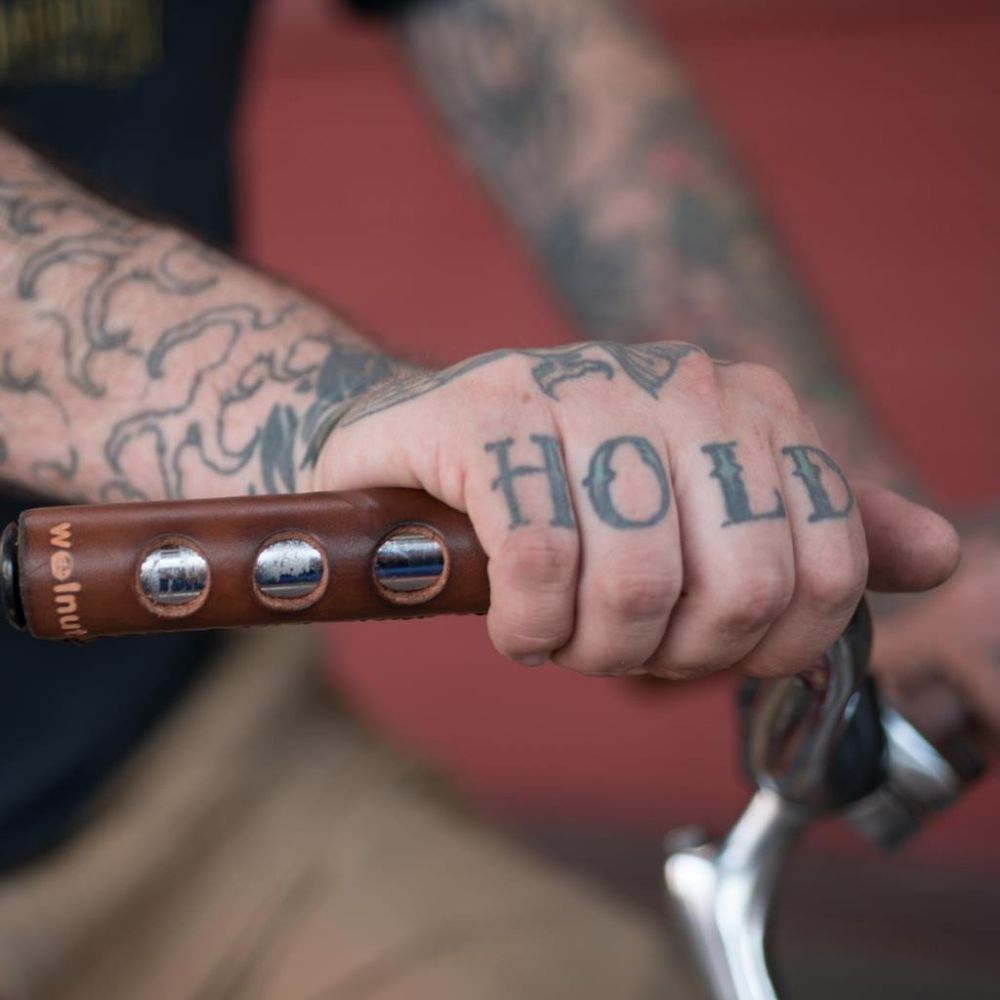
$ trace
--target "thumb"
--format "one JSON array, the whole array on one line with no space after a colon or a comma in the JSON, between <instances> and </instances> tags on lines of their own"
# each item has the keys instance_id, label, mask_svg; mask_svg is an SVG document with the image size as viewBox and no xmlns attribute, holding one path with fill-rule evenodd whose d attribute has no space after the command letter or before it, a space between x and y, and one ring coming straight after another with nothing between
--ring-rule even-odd
<instances>
[{"instance_id":1,"label":"thumb","mask_svg":"<svg viewBox=\"0 0 1000 1000\"><path fill-rule=\"evenodd\" d=\"M338 491L390 486L418 488L424 484L413 468L404 429L393 426L394 422L377 415L348 426L340 425L327 437L315 460L313 489L327 491Z\"/></svg>"},{"instance_id":2,"label":"thumb","mask_svg":"<svg viewBox=\"0 0 1000 1000\"><path fill-rule=\"evenodd\" d=\"M941 584L953 574L959 563L960 549L958 534L949 522L926 507L910 502L898 494L870 483L857 482L854 490L864 526L870 558L869 588L881 591L911 592L928 590Z\"/></svg>"},{"instance_id":3,"label":"thumb","mask_svg":"<svg viewBox=\"0 0 1000 1000\"><path fill-rule=\"evenodd\" d=\"M343 408L333 421L315 454L311 489L326 491L358 490L380 487L400 487L424 490L456 509L464 510L460 475L454 475L455 455L445 456L439 428L441 424L440 413L427 413L419 400L407 407L386 405L379 395L369 394Z\"/></svg>"}]
</instances>

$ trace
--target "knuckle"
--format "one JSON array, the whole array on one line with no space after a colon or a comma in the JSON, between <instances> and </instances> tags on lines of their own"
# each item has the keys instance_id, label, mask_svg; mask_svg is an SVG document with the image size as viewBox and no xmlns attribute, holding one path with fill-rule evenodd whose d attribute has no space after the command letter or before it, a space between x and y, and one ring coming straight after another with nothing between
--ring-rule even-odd
<instances>
[{"instance_id":1,"label":"knuckle","mask_svg":"<svg viewBox=\"0 0 1000 1000\"><path fill-rule=\"evenodd\" d=\"M575 532L544 529L520 529L512 533L500 553L498 561L504 566L506 574L513 580L519 589L538 590L549 592L562 590L574 584L577 570L579 546Z\"/></svg>"},{"instance_id":2,"label":"knuckle","mask_svg":"<svg viewBox=\"0 0 1000 1000\"><path fill-rule=\"evenodd\" d=\"M578 557L578 543L575 533L538 529L520 529L508 536L508 541L490 562L489 568L492 594L489 624L494 647L503 655L514 657L540 652L548 653L569 641L572 631Z\"/></svg>"},{"instance_id":3,"label":"knuckle","mask_svg":"<svg viewBox=\"0 0 1000 1000\"><path fill-rule=\"evenodd\" d=\"M652 619L665 618L676 599L680 589L680 583L673 573L665 569L660 570L651 567L635 569L620 570L609 577L602 588L601 603L614 618L630 621L643 621Z\"/></svg>"},{"instance_id":4,"label":"knuckle","mask_svg":"<svg viewBox=\"0 0 1000 1000\"><path fill-rule=\"evenodd\" d=\"M797 596L812 610L825 616L841 618L848 616L854 611L864 592L867 580L867 560L863 557L845 557L799 571L796 586Z\"/></svg>"},{"instance_id":5,"label":"knuckle","mask_svg":"<svg viewBox=\"0 0 1000 1000\"><path fill-rule=\"evenodd\" d=\"M448 383L448 387L461 394L462 404L468 407L468 412L478 414L515 413L524 418L530 413L540 414L545 408L541 398L534 393L526 392L524 359L512 354L494 358L491 362L469 372L467 377L455 379ZM488 358L489 354L477 356L481 358Z\"/></svg>"},{"instance_id":6,"label":"knuckle","mask_svg":"<svg viewBox=\"0 0 1000 1000\"><path fill-rule=\"evenodd\" d=\"M734 586L728 589L717 602L715 614L717 628L722 634L738 636L758 632L773 622L788 606L792 598L794 589L791 576L782 569L759 566L750 574L743 575Z\"/></svg>"},{"instance_id":7,"label":"knuckle","mask_svg":"<svg viewBox=\"0 0 1000 1000\"><path fill-rule=\"evenodd\" d=\"M788 381L777 371L765 365L753 363L741 366L741 376L754 395L771 410L775 410L785 413L798 414L801 410L798 398Z\"/></svg>"},{"instance_id":8,"label":"knuckle","mask_svg":"<svg viewBox=\"0 0 1000 1000\"><path fill-rule=\"evenodd\" d=\"M703 351L697 350L685 357L683 371L690 388L700 393L702 391L717 392L721 384L718 367L709 355Z\"/></svg>"},{"instance_id":9,"label":"knuckle","mask_svg":"<svg viewBox=\"0 0 1000 1000\"><path fill-rule=\"evenodd\" d=\"M491 609L490 632L492 641L498 652L507 657L520 657L535 653L548 653L568 642L572 632L571 618L555 609L550 613L520 613L512 611L494 613Z\"/></svg>"}]
</instances>

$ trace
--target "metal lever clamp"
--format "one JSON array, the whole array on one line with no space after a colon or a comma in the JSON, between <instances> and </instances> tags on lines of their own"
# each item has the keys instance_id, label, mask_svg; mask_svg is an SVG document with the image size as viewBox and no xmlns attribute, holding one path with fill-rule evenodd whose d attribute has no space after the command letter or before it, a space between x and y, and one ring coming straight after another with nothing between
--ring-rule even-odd
<instances>
[{"instance_id":1,"label":"metal lever clamp","mask_svg":"<svg viewBox=\"0 0 1000 1000\"><path fill-rule=\"evenodd\" d=\"M745 766L757 789L740 818L722 841L712 843L702 831L690 827L667 836L664 873L666 911L674 947L692 1000L779 1000L768 952L771 909L786 860L808 824L834 812L843 812L853 827L883 848L892 849L917 830L926 817L949 806L982 770L982 761L966 744L945 755L894 709L879 703L874 684L866 677L872 632L867 607L863 602L845 633L820 662L791 678L751 683L742 696Z\"/></svg>"}]
</instances>

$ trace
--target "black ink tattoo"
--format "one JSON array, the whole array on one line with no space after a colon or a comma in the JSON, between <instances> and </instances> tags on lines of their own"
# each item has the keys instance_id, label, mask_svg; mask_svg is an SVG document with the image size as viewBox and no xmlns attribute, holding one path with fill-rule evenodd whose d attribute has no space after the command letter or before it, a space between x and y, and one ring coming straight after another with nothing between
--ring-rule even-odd
<instances>
[{"instance_id":1,"label":"black ink tattoo","mask_svg":"<svg viewBox=\"0 0 1000 1000\"><path fill-rule=\"evenodd\" d=\"M478 356L439 372L408 375L381 383L343 418L344 426L432 392L471 372L513 356L525 357L533 362L531 373L537 388L549 398L559 400L558 389L563 383L597 375L610 382L620 372L651 398L657 399L661 388L673 375L682 359L699 349L686 344L672 343L625 345L613 343L597 343L546 349L501 349Z\"/></svg>"},{"instance_id":2,"label":"black ink tattoo","mask_svg":"<svg viewBox=\"0 0 1000 1000\"><path fill-rule=\"evenodd\" d=\"M588 475L583 484L587 488L591 504L600 520L614 528L623 529L635 529L651 527L661 522L667 515L671 502L671 493L668 476L661 460L654 447L646 438L637 436L622 436L604 442L594 453L591 459ZM622 514L612 495L612 485L617 476L613 468L613 460L617 451L625 445L634 449L643 464L652 471L659 494L657 509L645 518L632 518Z\"/></svg>"},{"instance_id":3,"label":"black ink tattoo","mask_svg":"<svg viewBox=\"0 0 1000 1000\"><path fill-rule=\"evenodd\" d=\"M735 453L737 441L704 444L701 450L711 458L713 467L711 477L717 480L722 491L726 514L726 520L722 523L722 527L754 521L785 518L785 509L781 492L774 488L775 505L770 511L754 512L752 508L743 477L744 468L738 461Z\"/></svg>"},{"instance_id":4,"label":"black ink tattoo","mask_svg":"<svg viewBox=\"0 0 1000 1000\"><path fill-rule=\"evenodd\" d=\"M17 466L13 478L23 485L69 499L180 498L198 492L277 492L301 488L300 471L313 465L333 415L346 403L397 371L397 366L323 310L276 283L245 273L238 264L178 233L146 224L97 201L27 157L17 144L0 136L0 247L7 253L16 330L0 353L0 431L6 467ZM95 482L93 460L83 483L81 454L103 454L107 475ZM30 451L20 444L19 428L36 426Z\"/></svg>"},{"instance_id":5,"label":"black ink tattoo","mask_svg":"<svg viewBox=\"0 0 1000 1000\"><path fill-rule=\"evenodd\" d=\"M692 341L712 356L764 362L780 368L825 425L824 435L839 434L835 449L884 476L893 475L888 450L873 431L874 423L843 373L821 322L734 166L733 161L665 46L620 4L594 0L546 4L528 0L453 0L416 6L405 18L404 36L419 77L461 150L529 245L579 330L593 339L632 342L666 339Z\"/></svg>"},{"instance_id":6,"label":"black ink tattoo","mask_svg":"<svg viewBox=\"0 0 1000 1000\"><path fill-rule=\"evenodd\" d=\"M653 527L665 518L671 506L671 492L668 475L654 447L646 438L638 436L621 436L603 442L592 455L587 476L582 484L587 490L592 507L600 520L613 528L626 530ZM510 452L516 442L512 437L486 443L485 451L496 456L499 473L490 483L491 490L502 492L510 518L509 529L514 529L530 524L531 520L524 514L515 489L515 481L522 477L542 474L547 481L552 509L550 527L574 528L576 524L559 442L556 438L546 435L531 435L530 440L542 452L542 465L511 465ZM637 519L624 514L612 494L612 487L617 475L613 467L616 453L624 446L633 449L644 466L652 471L658 493L656 510L646 516Z\"/></svg>"},{"instance_id":7,"label":"black ink tattoo","mask_svg":"<svg viewBox=\"0 0 1000 1000\"><path fill-rule=\"evenodd\" d=\"M823 520L845 518L853 509L855 502L853 493L845 476L833 458L821 449L805 445L795 445L782 448L782 454L787 455L791 458L794 467L792 475L801 480L805 487L812 507L808 520L814 522ZM835 476L841 485L844 497L839 507L830 496L823 479L824 467ZM822 465L815 463L810 456L817 458Z\"/></svg>"},{"instance_id":8,"label":"black ink tattoo","mask_svg":"<svg viewBox=\"0 0 1000 1000\"><path fill-rule=\"evenodd\" d=\"M514 487L516 478L539 474L546 476L552 506L551 527L574 528L575 523L560 446L556 438L546 435L531 435L530 439L542 452L542 466L511 466L510 449L515 444L513 437L486 443L485 450L496 456L499 472L491 484L491 491L502 491L510 518L510 530L532 523L523 513Z\"/></svg>"}]
</instances>

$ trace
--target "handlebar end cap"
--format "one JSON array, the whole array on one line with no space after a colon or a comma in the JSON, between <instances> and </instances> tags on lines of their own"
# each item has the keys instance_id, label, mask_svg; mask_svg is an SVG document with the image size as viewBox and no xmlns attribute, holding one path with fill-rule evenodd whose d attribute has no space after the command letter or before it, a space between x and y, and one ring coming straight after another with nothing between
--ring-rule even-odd
<instances>
[{"instance_id":1,"label":"handlebar end cap","mask_svg":"<svg viewBox=\"0 0 1000 1000\"><path fill-rule=\"evenodd\" d=\"M17 629L23 631L27 625L23 604L20 596L17 539L18 535L17 524L13 522L8 524L0 538L0 599L8 621Z\"/></svg>"}]
</instances>

